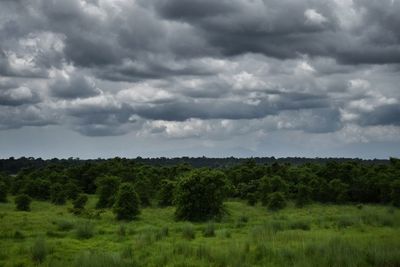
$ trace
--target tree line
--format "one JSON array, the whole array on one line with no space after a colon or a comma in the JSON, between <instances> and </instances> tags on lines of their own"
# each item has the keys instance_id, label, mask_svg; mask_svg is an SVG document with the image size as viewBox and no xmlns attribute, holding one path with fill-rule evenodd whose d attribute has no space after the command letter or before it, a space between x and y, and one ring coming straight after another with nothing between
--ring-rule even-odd
<instances>
[{"instance_id":1,"label":"tree line","mask_svg":"<svg viewBox=\"0 0 400 267\"><path fill-rule=\"evenodd\" d=\"M187 163L169 164L149 164L140 160L113 158L115 159L82 161L77 159L63 160L39 160L40 164L32 164L22 168L15 174L11 175L6 169L0 176L0 202L6 202L11 195L15 196L16 208L20 210L29 210L31 199L51 202L57 205L63 205L69 201L73 204L72 212L78 215L85 214L85 206L89 195L97 194L96 210L112 209L119 220L131 220L139 216L141 207L152 206L175 206L176 219L196 221L220 218L225 212L223 202L226 198L235 198L244 200L250 205L260 204L271 210L281 209L289 202L294 202L299 208L313 202L328 203L374 203L394 205L400 207L400 160L393 158L387 161L377 162L354 160L330 160L322 162L309 162L302 164L283 163L278 161L261 163L254 159L244 160L237 164L230 164L217 167L196 167ZM35 158L27 160L36 162Z\"/></svg>"}]
</instances>

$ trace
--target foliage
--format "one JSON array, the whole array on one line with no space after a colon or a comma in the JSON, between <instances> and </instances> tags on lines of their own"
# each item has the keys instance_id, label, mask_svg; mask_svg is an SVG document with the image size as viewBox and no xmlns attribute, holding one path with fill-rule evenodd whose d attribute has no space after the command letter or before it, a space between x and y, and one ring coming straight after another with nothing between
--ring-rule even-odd
<instances>
[{"instance_id":1,"label":"foliage","mask_svg":"<svg viewBox=\"0 0 400 267\"><path fill-rule=\"evenodd\" d=\"M175 191L176 184L175 182L170 180L165 179L161 181L159 193L158 198L158 205L164 207L173 205L174 195L174 189Z\"/></svg>"},{"instance_id":2,"label":"foliage","mask_svg":"<svg viewBox=\"0 0 400 267\"><path fill-rule=\"evenodd\" d=\"M220 216L223 212L223 201L225 197L227 184L226 176L221 171L205 169L198 169L192 171L181 177L177 184L176 197L175 195L176 203L176 218L180 220L186 220L195 221L204 220Z\"/></svg>"},{"instance_id":3,"label":"foliage","mask_svg":"<svg viewBox=\"0 0 400 267\"><path fill-rule=\"evenodd\" d=\"M79 239L88 239L94 236L94 224L89 221L85 220L77 224L76 231L76 237Z\"/></svg>"},{"instance_id":4,"label":"foliage","mask_svg":"<svg viewBox=\"0 0 400 267\"><path fill-rule=\"evenodd\" d=\"M136 192L134 187L129 183L124 183L120 185L113 209L114 213L115 213L118 220L133 220L138 216L140 212L139 207L140 201L137 193Z\"/></svg>"},{"instance_id":5,"label":"foliage","mask_svg":"<svg viewBox=\"0 0 400 267\"><path fill-rule=\"evenodd\" d=\"M280 192L283 194L288 191L288 185L280 176L276 175L275 175L271 177L267 176L262 177L260 180L259 192L261 196L261 201L263 205L267 205L270 201L270 197L273 193Z\"/></svg>"},{"instance_id":6,"label":"foliage","mask_svg":"<svg viewBox=\"0 0 400 267\"><path fill-rule=\"evenodd\" d=\"M397 180L393 182L391 186L392 189L391 194L391 198L394 206L400 207L400 180Z\"/></svg>"},{"instance_id":7,"label":"foliage","mask_svg":"<svg viewBox=\"0 0 400 267\"><path fill-rule=\"evenodd\" d=\"M87 195L83 194L79 194L75 200L73 200L73 208L76 210L83 210L88 200L88 199Z\"/></svg>"},{"instance_id":8,"label":"foliage","mask_svg":"<svg viewBox=\"0 0 400 267\"><path fill-rule=\"evenodd\" d=\"M0 180L0 202L7 202L7 196L8 190L7 186L4 182Z\"/></svg>"},{"instance_id":9,"label":"foliage","mask_svg":"<svg viewBox=\"0 0 400 267\"><path fill-rule=\"evenodd\" d=\"M99 197L98 201L96 205L96 208L109 208L113 206L120 182L119 178L115 176L106 175L99 178L97 184L97 193Z\"/></svg>"},{"instance_id":10,"label":"foliage","mask_svg":"<svg viewBox=\"0 0 400 267\"><path fill-rule=\"evenodd\" d=\"M32 199L28 195L24 194L19 194L21 195L16 196L15 200L16 208L17 210L22 211L30 211L30 206Z\"/></svg>"},{"instance_id":11,"label":"foliage","mask_svg":"<svg viewBox=\"0 0 400 267\"><path fill-rule=\"evenodd\" d=\"M283 193L281 192L274 192L269 195L267 206L269 210L273 210L274 211L281 209L283 209L286 205L286 200Z\"/></svg>"},{"instance_id":12,"label":"foliage","mask_svg":"<svg viewBox=\"0 0 400 267\"><path fill-rule=\"evenodd\" d=\"M311 188L308 186L304 184L299 184L297 187L297 191L295 199L296 203L296 204L298 207L302 207L307 204L311 201Z\"/></svg>"},{"instance_id":13,"label":"foliage","mask_svg":"<svg viewBox=\"0 0 400 267\"><path fill-rule=\"evenodd\" d=\"M45 239L43 238L39 238L35 240L31 248L31 252L32 260L37 263L42 263L46 258L49 252L49 249Z\"/></svg>"},{"instance_id":14,"label":"foliage","mask_svg":"<svg viewBox=\"0 0 400 267\"><path fill-rule=\"evenodd\" d=\"M50 189L50 198L51 202L57 205L61 205L65 204L66 200L66 194L63 187L60 183L56 183L52 185Z\"/></svg>"}]
</instances>

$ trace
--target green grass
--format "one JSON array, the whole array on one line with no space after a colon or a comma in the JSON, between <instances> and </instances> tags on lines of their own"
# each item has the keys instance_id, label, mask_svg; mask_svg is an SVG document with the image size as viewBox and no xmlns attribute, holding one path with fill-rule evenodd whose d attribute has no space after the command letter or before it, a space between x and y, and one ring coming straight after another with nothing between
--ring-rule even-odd
<instances>
[{"instance_id":1,"label":"green grass","mask_svg":"<svg viewBox=\"0 0 400 267\"><path fill-rule=\"evenodd\" d=\"M361 209L355 205L324 205L314 204L299 209L291 205L280 211L272 212L261 206L249 206L243 202L232 200L225 203L228 214L219 221L199 223L177 222L174 218L174 208L144 208L136 221L122 223L115 220L114 215L110 210L97 214L94 208L96 201L95 197L91 196L87 205L87 213L76 216L67 211L73 205L57 206L47 202L32 201L31 212L16 211L12 200L0 204L0 266L8 267L21 266L174 266L341 266L400 266L400 210L378 205L363 205Z\"/></svg>"}]
</instances>

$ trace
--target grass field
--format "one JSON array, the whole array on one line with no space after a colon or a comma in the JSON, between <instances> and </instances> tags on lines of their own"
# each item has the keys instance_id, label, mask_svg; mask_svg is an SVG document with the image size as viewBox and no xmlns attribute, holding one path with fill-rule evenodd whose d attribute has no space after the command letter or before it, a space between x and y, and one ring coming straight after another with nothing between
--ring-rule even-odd
<instances>
[{"instance_id":1,"label":"grass field","mask_svg":"<svg viewBox=\"0 0 400 267\"><path fill-rule=\"evenodd\" d=\"M232 200L225 203L228 214L219 222L198 223L178 222L174 221L174 208L144 208L138 220L127 223L117 222L110 210L98 213L94 208L96 199L91 197L87 207L91 215L85 218L72 215L67 209L72 205L56 206L46 202L33 201L31 212L17 212L11 198L9 203L0 204L0 266L145 266L387 266L400 266L400 211L387 206L369 205L311 205L304 208L297 208L290 206L278 212L270 212L260 206L251 207L241 202Z\"/></svg>"}]
</instances>

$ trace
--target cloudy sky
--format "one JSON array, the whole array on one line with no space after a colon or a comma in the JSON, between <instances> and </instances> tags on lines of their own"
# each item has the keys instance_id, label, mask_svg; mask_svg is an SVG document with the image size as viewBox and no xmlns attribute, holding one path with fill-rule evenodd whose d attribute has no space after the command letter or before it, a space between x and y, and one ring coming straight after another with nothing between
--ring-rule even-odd
<instances>
[{"instance_id":1,"label":"cloudy sky","mask_svg":"<svg viewBox=\"0 0 400 267\"><path fill-rule=\"evenodd\" d=\"M173 0L0 0L0 157L18 156L91 158L119 156L133 157L138 156L292 156L322 157L326 156L380 158L400 155L400 0Z\"/></svg>"}]
</instances>

